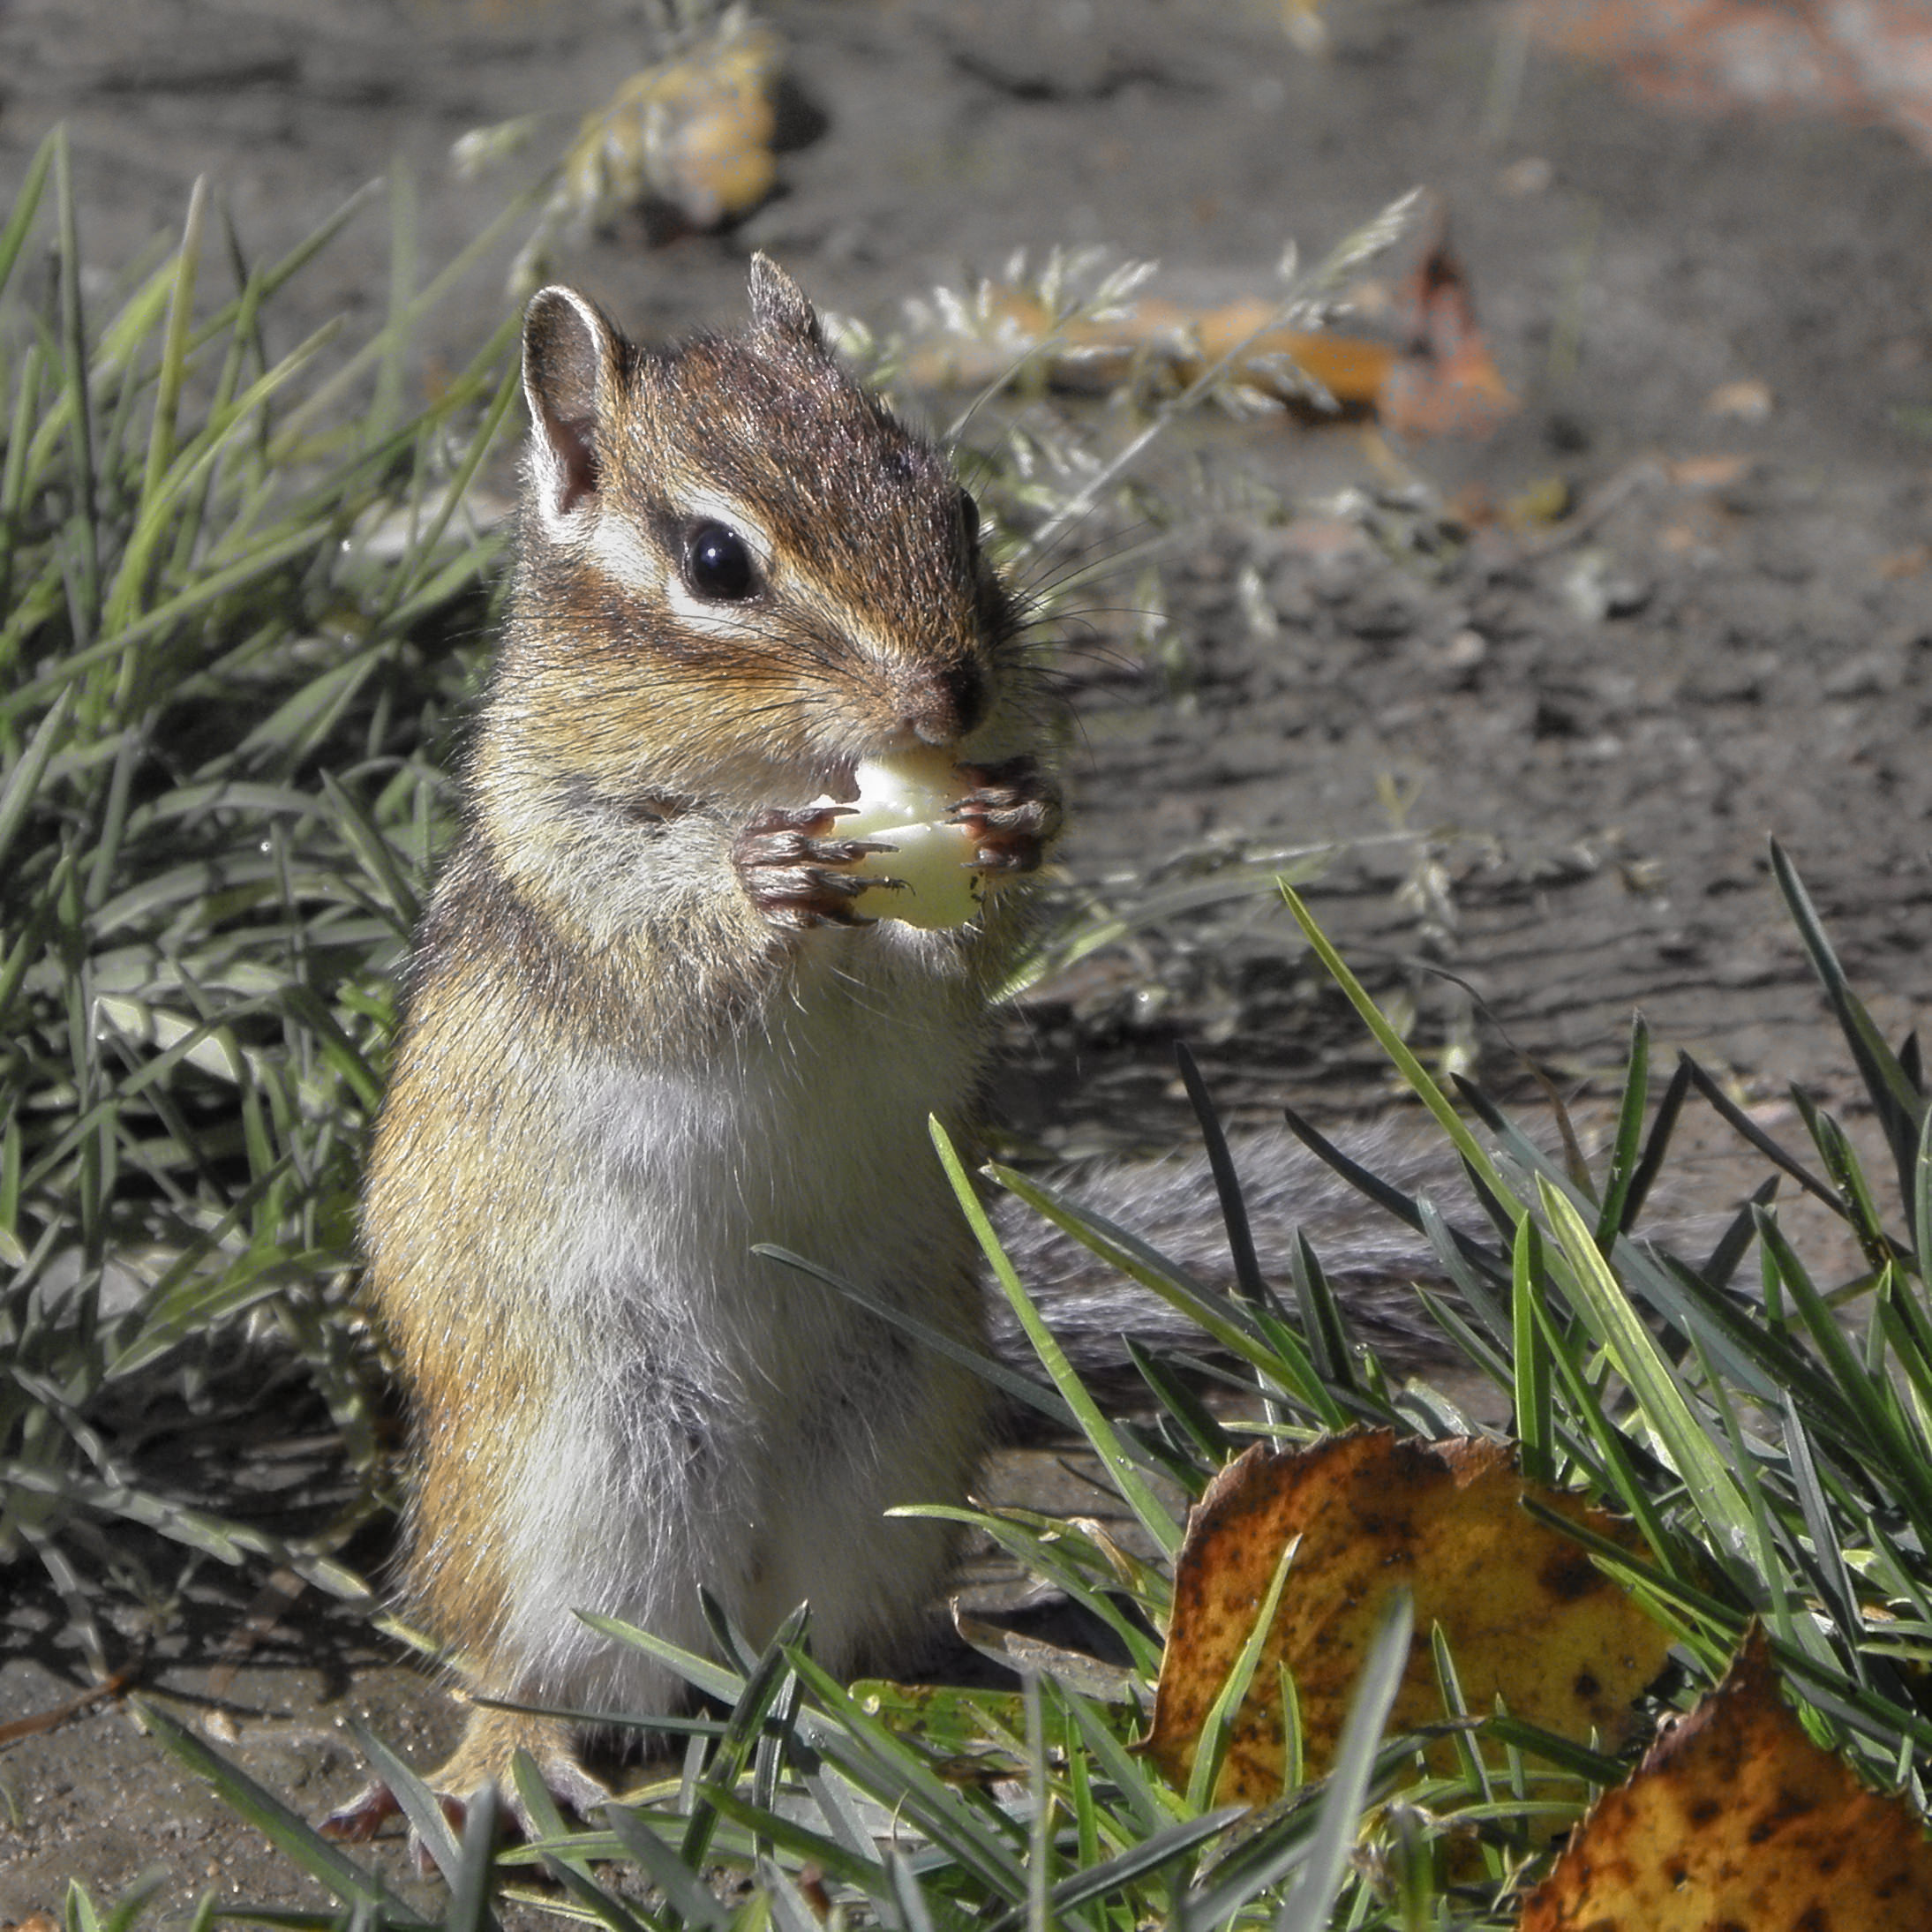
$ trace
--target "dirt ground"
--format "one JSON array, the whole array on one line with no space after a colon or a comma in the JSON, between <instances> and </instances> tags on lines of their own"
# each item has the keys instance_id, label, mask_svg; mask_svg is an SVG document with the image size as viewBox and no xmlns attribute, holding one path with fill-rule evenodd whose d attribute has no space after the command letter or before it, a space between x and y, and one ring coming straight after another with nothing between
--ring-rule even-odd
<instances>
[{"instance_id":1,"label":"dirt ground","mask_svg":"<svg viewBox=\"0 0 1932 1932\"><path fill-rule=\"evenodd\" d=\"M1422 442L1392 453L1422 486L1362 525L1335 515L1334 492L1388 481L1359 428L1205 425L1187 440L1210 490L1161 561L1172 622L1160 667L1143 671L1119 584L1095 593L1092 650L1071 659L1080 723L1072 880L1111 898L1247 854L1389 833L1394 796L1430 842L1355 844L1312 895L1347 951L1419 999L1425 1040L1472 1023L1484 1076L1510 1088L1530 1055L1590 1111L1605 1094L1634 1008L1770 1110L1792 1079L1845 1101L1844 1058L1767 875L1767 837L1790 849L1881 1024L1896 1038L1926 1004L1931 763L1932 167L1896 132L1823 119L1680 114L1643 102L1608 71L1526 47L1499 0L1334 0L1326 56L1298 51L1263 0L772 0L819 138L782 158L783 193L731 234L649 249L635 233L590 244L566 267L643 336L736 317L750 247L775 252L825 306L887 323L907 292L1062 242L1161 259L1164 293L1199 303L1264 289L1285 238L1318 252L1412 184L1444 198L1493 355L1522 407L1487 440ZM0 10L0 195L55 118L70 122L86 249L103 275L177 220L195 173L214 177L252 254L279 252L392 157L413 170L425 257L445 260L502 206L505 184L455 182L446 156L467 128L526 112L582 113L641 57L634 10L606 0L541 5L444 0L13 0ZM1289 945L1284 914L1252 898L1161 932L1041 990L1016 1019L1008 1115L1041 1146L1163 1145L1186 1131L1168 1048L1184 1034L1237 1116L1260 1119L1284 1099L1330 1118L1372 1109L1387 1083ZM156 1907L184 1909L201 1889L269 1906L316 1897L114 1706L0 1749L0 1924L58 1905L70 1876L106 1900L145 1870L162 1874ZM306 1814L342 1798L358 1774L342 1720L352 1710L422 1760L445 1741L447 1711L355 1617L300 1605L225 1680L209 1682L259 1581L200 1573L161 1623L145 1679ZM0 1612L0 1723L56 1706L81 1681L52 1609L25 1586ZM274 345L342 307L372 327L383 315L389 229L380 204L317 266ZM1436 506L1502 503L1559 483L1580 507L1524 537L1492 522L1443 540ZM501 317L502 250L435 323L438 353L465 355ZM1418 972L1419 958L1449 966L1482 1004Z\"/></svg>"}]
</instances>

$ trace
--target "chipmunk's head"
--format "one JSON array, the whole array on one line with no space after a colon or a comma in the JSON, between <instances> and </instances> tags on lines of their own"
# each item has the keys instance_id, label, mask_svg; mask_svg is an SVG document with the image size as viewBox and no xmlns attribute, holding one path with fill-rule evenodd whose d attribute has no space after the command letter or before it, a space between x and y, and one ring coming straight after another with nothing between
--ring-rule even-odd
<instances>
[{"instance_id":1,"label":"chipmunk's head","mask_svg":"<svg viewBox=\"0 0 1932 1932\"><path fill-rule=\"evenodd\" d=\"M530 304L523 336L523 384L531 419L517 605L497 694L527 720L543 719L541 756L599 797L671 793L728 808L803 801L845 779L858 759L921 746L961 747L994 712L1014 654L1012 606L980 549L979 512L943 455L847 377L828 350L814 311L792 279L762 255L751 264L749 327L652 353L633 347L582 294L553 286Z\"/></svg>"}]
</instances>

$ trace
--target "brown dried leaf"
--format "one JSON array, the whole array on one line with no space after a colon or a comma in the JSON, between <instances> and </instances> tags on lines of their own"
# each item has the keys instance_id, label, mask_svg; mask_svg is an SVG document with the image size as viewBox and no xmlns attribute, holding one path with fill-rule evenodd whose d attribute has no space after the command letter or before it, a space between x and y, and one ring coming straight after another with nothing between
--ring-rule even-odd
<instances>
[{"instance_id":1,"label":"brown dried leaf","mask_svg":"<svg viewBox=\"0 0 1932 1932\"><path fill-rule=\"evenodd\" d=\"M1523 15L1531 36L1571 54L1610 61L1639 92L1678 108L1710 114L1734 112L1740 107L1808 111L1854 122L1889 121L1925 154L1932 154L1932 85L1928 82L1932 27L1919 0L1531 0Z\"/></svg>"},{"instance_id":2,"label":"brown dried leaf","mask_svg":"<svg viewBox=\"0 0 1932 1932\"><path fill-rule=\"evenodd\" d=\"M1292 400L1294 387L1282 387L1269 358L1282 357L1324 385L1346 410L1372 411L1397 351L1387 343L1329 332L1270 327L1275 304L1259 297L1241 297L1216 308L1195 308L1144 296L1125 312L1105 321L1079 321L1061 326L1046 377L1056 387L1090 393L1109 393L1141 372L1159 372L1175 387L1184 387L1227 355L1232 374L1262 390ZM907 372L924 387L967 387L997 380L1022 351L1046 341L1053 323L1043 305L1025 291L1002 289L994 296L990 319L998 325L981 342L950 335L921 345L907 357Z\"/></svg>"},{"instance_id":3,"label":"brown dried leaf","mask_svg":"<svg viewBox=\"0 0 1932 1932\"><path fill-rule=\"evenodd\" d=\"M978 339L947 334L916 344L906 361L906 373L921 387L974 387L998 380L1026 351L1051 342L1044 376L1056 388L1108 393L1139 377L1160 377L1169 388L1184 388L1219 365L1233 382L1319 421L1327 419L1309 402L1302 377L1312 377L1348 417L1373 417L1405 436L1486 436L1518 406L1492 361L1475 319L1465 272L1440 236L1411 274L1393 309L1404 339L1401 344L1343 333L1275 327L1278 304L1257 294L1205 309L1145 296L1106 319L1070 321L1056 328L1042 303L1024 290L1004 287L989 290Z\"/></svg>"},{"instance_id":4,"label":"brown dried leaf","mask_svg":"<svg viewBox=\"0 0 1932 1932\"><path fill-rule=\"evenodd\" d=\"M1665 1732L1624 1786L1606 1794L1578 1829L1549 1879L1531 1896L1519 1921L1519 1932L1894 1932L1927 1923L1932 1898L1932 1846L1923 1822L1904 1800L1869 1793L1837 1756L1815 1746L1779 1698L1776 1671L1763 1632L1753 1632L1720 1688Z\"/></svg>"},{"instance_id":5,"label":"brown dried leaf","mask_svg":"<svg viewBox=\"0 0 1932 1932\"><path fill-rule=\"evenodd\" d=\"M1395 434L1414 438L1456 435L1479 439L1489 435L1519 407L1492 358L1476 319L1468 276L1440 229L1412 274L1400 302L1408 336L1405 353L1392 365L1377 399L1379 419Z\"/></svg>"},{"instance_id":6,"label":"brown dried leaf","mask_svg":"<svg viewBox=\"0 0 1932 1932\"><path fill-rule=\"evenodd\" d=\"M1513 1713L1577 1740L1615 1733L1627 1723L1631 1701L1661 1670L1671 1639L1574 1545L1518 1507L1527 1489L1549 1507L1635 1550L1629 1526L1574 1495L1525 1485L1506 1446L1460 1439L1432 1445L1364 1431L1288 1450L1259 1444L1218 1476L1192 1513L1176 1567L1174 1610L1147 1748L1172 1779L1185 1782L1207 1712L1247 1638L1287 1540L1302 1537L1250 1695L1234 1718L1217 1801L1266 1802L1281 1793L1284 1753L1277 1666L1285 1663L1297 1685L1308 1770L1327 1769L1384 1597L1398 1582L1414 1591L1417 1638L1391 1721L1397 1729L1441 1718L1428 1637L1432 1622L1444 1627L1469 1709L1484 1714L1500 1694Z\"/></svg>"}]
</instances>

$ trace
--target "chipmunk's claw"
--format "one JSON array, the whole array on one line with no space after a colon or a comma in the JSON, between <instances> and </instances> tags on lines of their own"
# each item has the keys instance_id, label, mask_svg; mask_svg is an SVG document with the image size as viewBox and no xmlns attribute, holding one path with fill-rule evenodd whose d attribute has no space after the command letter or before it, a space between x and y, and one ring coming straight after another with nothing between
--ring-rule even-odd
<instances>
[{"instance_id":1,"label":"chipmunk's claw","mask_svg":"<svg viewBox=\"0 0 1932 1932\"><path fill-rule=\"evenodd\" d=\"M875 921L854 910L853 902L868 890L893 883L884 877L843 870L876 853L893 850L890 843L826 836L835 828L839 808L815 807L794 810L771 809L752 819L740 833L733 847L733 862L756 908L772 923L802 928L825 924L863 927Z\"/></svg>"},{"instance_id":2,"label":"chipmunk's claw","mask_svg":"<svg viewBox=\"0 0 1932 1932\"><path fill-rule=\"evenodd\" d=\"M326 1815L315 1827L322 1837L339 1842L361 1844L373 1840L387 1822L402 1814L402 1807L387 1781L375 1778L345 1805Z\"/></svg>"},{"instance_id":3,"label":"chipmunk's claw","mask_svg":"<svg viewBox=\"0 0 1932 1932\"><path fill-rule=\"evenodd\" d=\"M557 1722L478 1707L455 1755L425 1779L452 1832L461 1840L475 1802L493 1785L500 1797L504 1833L531 1840L544 1834L516 1786L511 1763L519 1748L530 1754L544 1785L559 1808L583 1821L612 1799L612 1792L581 1764L569 1728ZM322 1818L317 1828L322 1836L342 1842L365 1843L374 1839L390 1820L404 1814L402 1806L386 1780L375 1778L346 1804ZM409 1831L409 1853L418 1876L434 1876L435 1863L414 1825Z\"/></svg>"},{"instance_id":4,"label":"chipmunk's claw","mask_svg":"<svg viewBox=\"0 0 1932 1932\"><path fill-rule=\"evenodd\" d=\"M361 1844L373 1841L391 1819L403 1815L403 1808L387 1782L377 1778L347 1803L319 1820L316 1828L321 1836L337 1842ZM426 1878L436 1875L435 1861L413 1823L408 1831L408 1856L416 1876ZM460 1838L468 1819L469 1803L452 1795L438 1793L437 1802L454 1833Z\"/></svg>"},{"instance_id":5,"label":"chipmunk's claw","mask_svg":"<svg viewBox=\"0 0 1932 1932\"><path fill-rule=\"evenodd\" d=\"M1032 757L1022 756L995 763L959 768L976 788L951 808L948 820L965 828L975 844L975 864L986 872L1023 874L1039 868L1064 816L1057 786Z\"/></svg>"}]
</instances>

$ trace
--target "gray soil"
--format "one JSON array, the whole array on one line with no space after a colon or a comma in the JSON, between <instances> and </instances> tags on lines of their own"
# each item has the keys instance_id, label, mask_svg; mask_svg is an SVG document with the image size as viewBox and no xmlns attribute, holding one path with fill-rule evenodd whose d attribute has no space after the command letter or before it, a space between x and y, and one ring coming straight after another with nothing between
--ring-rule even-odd
<instances>
[{"instance_id":1,"label":"gray soil","mask_svg":"<svg viewBox=\"0 0 1932 1932\"><path fill-rule=\"evenodd\" d=\"M1792 1080L1851 1107L1845 1059L1767 874L1768 835L1792 852L1881 1026L1896 1040L1923 1006L1932 911L1932 614L1928 614L1932 169L1893 134L1818 123L1673 118L1635 101L1608 73L1532 54L1511 94L1507 6L1337 2L1327 60L1296 53L1260 0L823 0L772 5L818 138L783 157L784 194L725 237L603 237L564 266L643 336L734 319L751 246L776 252L827 307L890 323L901 297L1026 248L1094 242L1162 262L1166 291L1200 303L1262 289L1287 237L1318 252L1415 183L1446 197L1492 350L1523 407L1488 441L1417 444L1398 456L1428 489L1379 508L1371 538L1321 506L1341 487L1379 481L1357 430L1204 425L1184 454L1211 481L1162 556L1171 627L1158 670L1142 671L1124 584L1095 590L1091 650L1071 659L1081 734L1069 869L1077 888L1115 898L1246 855L1336 840L1348 849L1312 894L1321 917L1386 992L1414 994L1424 1041L1471 1027L1485 1080L1519 1092L1531 1061L1599 1119L1634 1008L1774 1120ZM15 0L0 11L0 198L54 119L70 122L86 245L105 275L177 220L197 172L214 177L251 255L279 253L391 159L414 170L425 255L447 259L501 207L505 185L453 181L448 145L475 124L547 109L568 124L641 60L642 36L616 0L550 6L364 0ZM1284 913L1252 897L1156 933L1036 992L1017 1019L1005 1110L1024 1139L1051 1149L1169 1143L1187 1131L1169 1049L1186 1036L1236 1116L1259 1121L1286 1101L1331 1120L1375 1109L1388 1081L1291 943ZM359 1778L350 1714L427 1763L449 1737L447 1708L360 1619L303 1600L243 1654L237 1631L262 1580L204 1570L117 1635L146 1656L142 1683L306 1815L342 1800ZM0 1748L0 1924L59 1906L70 1876L106 1902L145 1870L162 1875L156 1904L317 1902L319 1896L114 1704ZM23 1571L0 1616L0 1724L57 1706L86 1680ZM379 203L305 278L276 348L340 308L368 327L383 315L388 227ZM1540 535L1443 531L1436 507L1470 490L1499 502L1558 477L1582 508ZM439 317L435 353L465 357L501 318L503 250ZM1749 380L1771 398L1761 421L1708 411L1714 391ZM1387 839L1392 784L1423 841ZM1755 1170L1713 1155L1718 1200Z\"/></svg>"}]
</instances>

